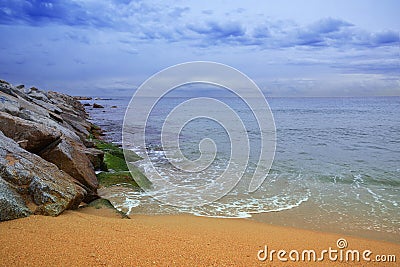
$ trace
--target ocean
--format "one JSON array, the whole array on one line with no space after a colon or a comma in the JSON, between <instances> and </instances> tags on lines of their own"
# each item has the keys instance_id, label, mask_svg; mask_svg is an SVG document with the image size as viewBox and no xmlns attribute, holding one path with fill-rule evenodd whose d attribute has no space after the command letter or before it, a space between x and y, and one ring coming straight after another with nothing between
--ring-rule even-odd
<instances>
[{"instance_id":1,"label":"ocean","mask_svg":"<svg viewBox=\"0 0 400 267\"><path fill-rule=\"evenodd\" d=\"M249 193L246 186L256 166L259 153L260 139L255 121L248 107L239 98L218 95L217 98L233 108L244 122L250 141L250 161L242 180L224 197L213 203L199 207L176 207L164 204L152 198L149 192L131 190L125 187L116 187L99 191L110 199L116 207L130 214L175 214L186 213L202 216L229 218L245 218L274 224L353 235L400 243L400 97L342 97L320 98L267 98L273 114L276 127L276 149L274 161L266 179L260 188L253 193ZM218 151L215 161L208 169L200 173L181 174L166 160L160 141L160 134L163 121L172 109L191 97L172 95L159 101L150 115L146 129L146 147L137 147L133 143L131 148L140 155L148 153L155 165L168 180L188 186L211 182L223 171L231 148L228 136L222 127L212 120L200 119L183 128L180 137L181 148L184 155L193 160L199 156L198 144L202 138L212 138L217 145ZM125 112L131 97L112 97L81 102L97 103L103 105L104 109L86 108L92 121L106 131L106 139L118 144L122 142L122 129ZM137 164L142 170L147 167Z\"/></svg>"}]
</instances>

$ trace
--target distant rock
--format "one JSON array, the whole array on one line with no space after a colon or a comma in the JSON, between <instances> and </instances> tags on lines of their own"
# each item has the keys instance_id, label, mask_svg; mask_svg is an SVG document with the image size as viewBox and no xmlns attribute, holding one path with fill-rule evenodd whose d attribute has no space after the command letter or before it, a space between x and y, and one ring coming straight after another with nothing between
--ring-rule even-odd
<instances>
[{"instance_id":1,"label":"distant rock","mask_svg":"<svg viewBox=\"0 0 400 267\"><path fill-rule=\"evenodd\" d=\"M91 106L91 104L89 103L85 103L82 105L87 106Z\"/></svg>"},{"instance_id":2,"label":"distant rock","mask_svg":"<svg viewBox=\"0 0 400 267\"><path fill-rule=\"evenodd\" d=\"M103 108L105 107L99 104L95 103L93 104L93 108Z\"/></svg>"},{"instance_id":3,"label":"distant rock","mask_svg":"<svg viewBox=\"0 0 400 267\"><path fill-rule=\"evenodd\" d=\"M116 108L118 107L114 105L112 106L110 107L112 108Z\"/></svg>"},{"instance_id":4,"label":"distant rock","mask_svg":"<svg viewBox=\"0 0 400 267\"><path fill-rule=\"evenodd\" d=\"M82 96L74 96L74 99L79 100L92 100L92 97Z\"/></svg>"}]
</instances>

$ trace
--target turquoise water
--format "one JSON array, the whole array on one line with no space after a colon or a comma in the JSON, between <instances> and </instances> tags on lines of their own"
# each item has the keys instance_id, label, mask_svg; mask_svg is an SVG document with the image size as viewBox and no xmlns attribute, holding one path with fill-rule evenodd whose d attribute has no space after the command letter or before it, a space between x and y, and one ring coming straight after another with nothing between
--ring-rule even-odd
<instances>
[{"instance_id":1,"label":"turquoise water","mask_svg":"<svg viewBox=\"0 0 400 267\"><path fill-rule=\"evenodd\" d=\"M221 96L217 98L234 108L244 122L250 139L250 163L242 180L229 194L218 201L200 208L177 208L162 204L150 197L148 193L117 189L108 193L118 207L133 214L137 213L152 214L179 213L189 213L201 216L230 217L252 217L258 220L307 228L337 231L348 233L366 233L400 243L400 97L336 98L275 98L267 99L272 110L276 124L277 144L274 162L267 178L261 187L255 193L248 193L246 189L259 153L260 140L256 123L248 107L238 98ZM160 140L161 126L166 116L174 107L188 98L171 95L161 100L150 115L146 132L146 142L147 150L159 170L171 181L189 186L210 182L224 169L230 150L229 139L221 126L212 121L204 119L195 121L183 128L180 137L181 148L186 157L193 159L199 156L198 143L203 137L209 137L216 142L218 149L216 161L203 173L183 174L172 168L163 155ZM123 117L129 98L95 101L106 106L106 113L95 110L88 110L93 121L107 130L107 139L120 144ZM139 154L146 152L144 148L136 147L132 143L132 148ZM113 105L118 105L116 109L108 109Z\"/></svg>"}]
</instances>

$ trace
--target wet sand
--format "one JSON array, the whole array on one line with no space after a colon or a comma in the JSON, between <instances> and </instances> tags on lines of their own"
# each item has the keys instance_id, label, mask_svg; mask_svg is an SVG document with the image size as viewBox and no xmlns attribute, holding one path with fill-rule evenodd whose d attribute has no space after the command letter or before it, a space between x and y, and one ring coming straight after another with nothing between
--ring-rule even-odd
<instances>
[{"instance_id":1,"label":"wet sand","mask_svg":"<svg viewBox=\"0 0 400 267\"><path fill-rule=\"evenodd\" d=\"M277 226L244 219L219 219L181 215L157 216L132 216L132 219L119 219L110 210L104 209L86 208L80 211L68 211L57 217L34 216L0 223L0 266L278 266L355 266L396 266L400 260L400 244L345 236L334 234ZM330 249L344 252L344 256L347 250L360 250L360 262L347 263L329 260L329 255L325 254L323 262L300 261L303 250L315 250L319 259L322 250ZM287 258L289 262L281 262L275 252L272 259L261 261L257 258L258 251L264 249L267 244L270 255L271 250L284 250L288 253L281 258ZM373 261L378 254L396 256L397 263L379 263ZM293 262L289 257L290 250L298 250L300 262ZM340 238L346 238L348 248L338 249L336 241ZM362 259L363 250L371 250L369 257L372 261L367 262ZM291 255L296 258L294 251ZM263 252L260 257L266 256Z\"/></svg>"}]
</instances>

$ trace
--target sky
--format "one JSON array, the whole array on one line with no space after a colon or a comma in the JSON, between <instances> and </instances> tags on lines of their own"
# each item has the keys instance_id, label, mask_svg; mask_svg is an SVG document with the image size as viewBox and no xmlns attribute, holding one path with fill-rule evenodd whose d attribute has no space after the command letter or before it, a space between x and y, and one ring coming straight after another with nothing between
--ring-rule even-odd
<instances>
[{"instance_id":1,"label":"sky","mask_svg":"<svg viewBox=\"0 0 400 267\"><path fill-rule=\"evenodd\" d=\"M246 74L269 96L400 96L400 1L394 0L340 0L224 1L169 1L89 0L50 0L46 1L26 0L0 0L0 78L15 84L21 84L78 95L129 95L150 76L167 67L189 61L213 61L229 65Z\"/></svg>"}]
</instances>

